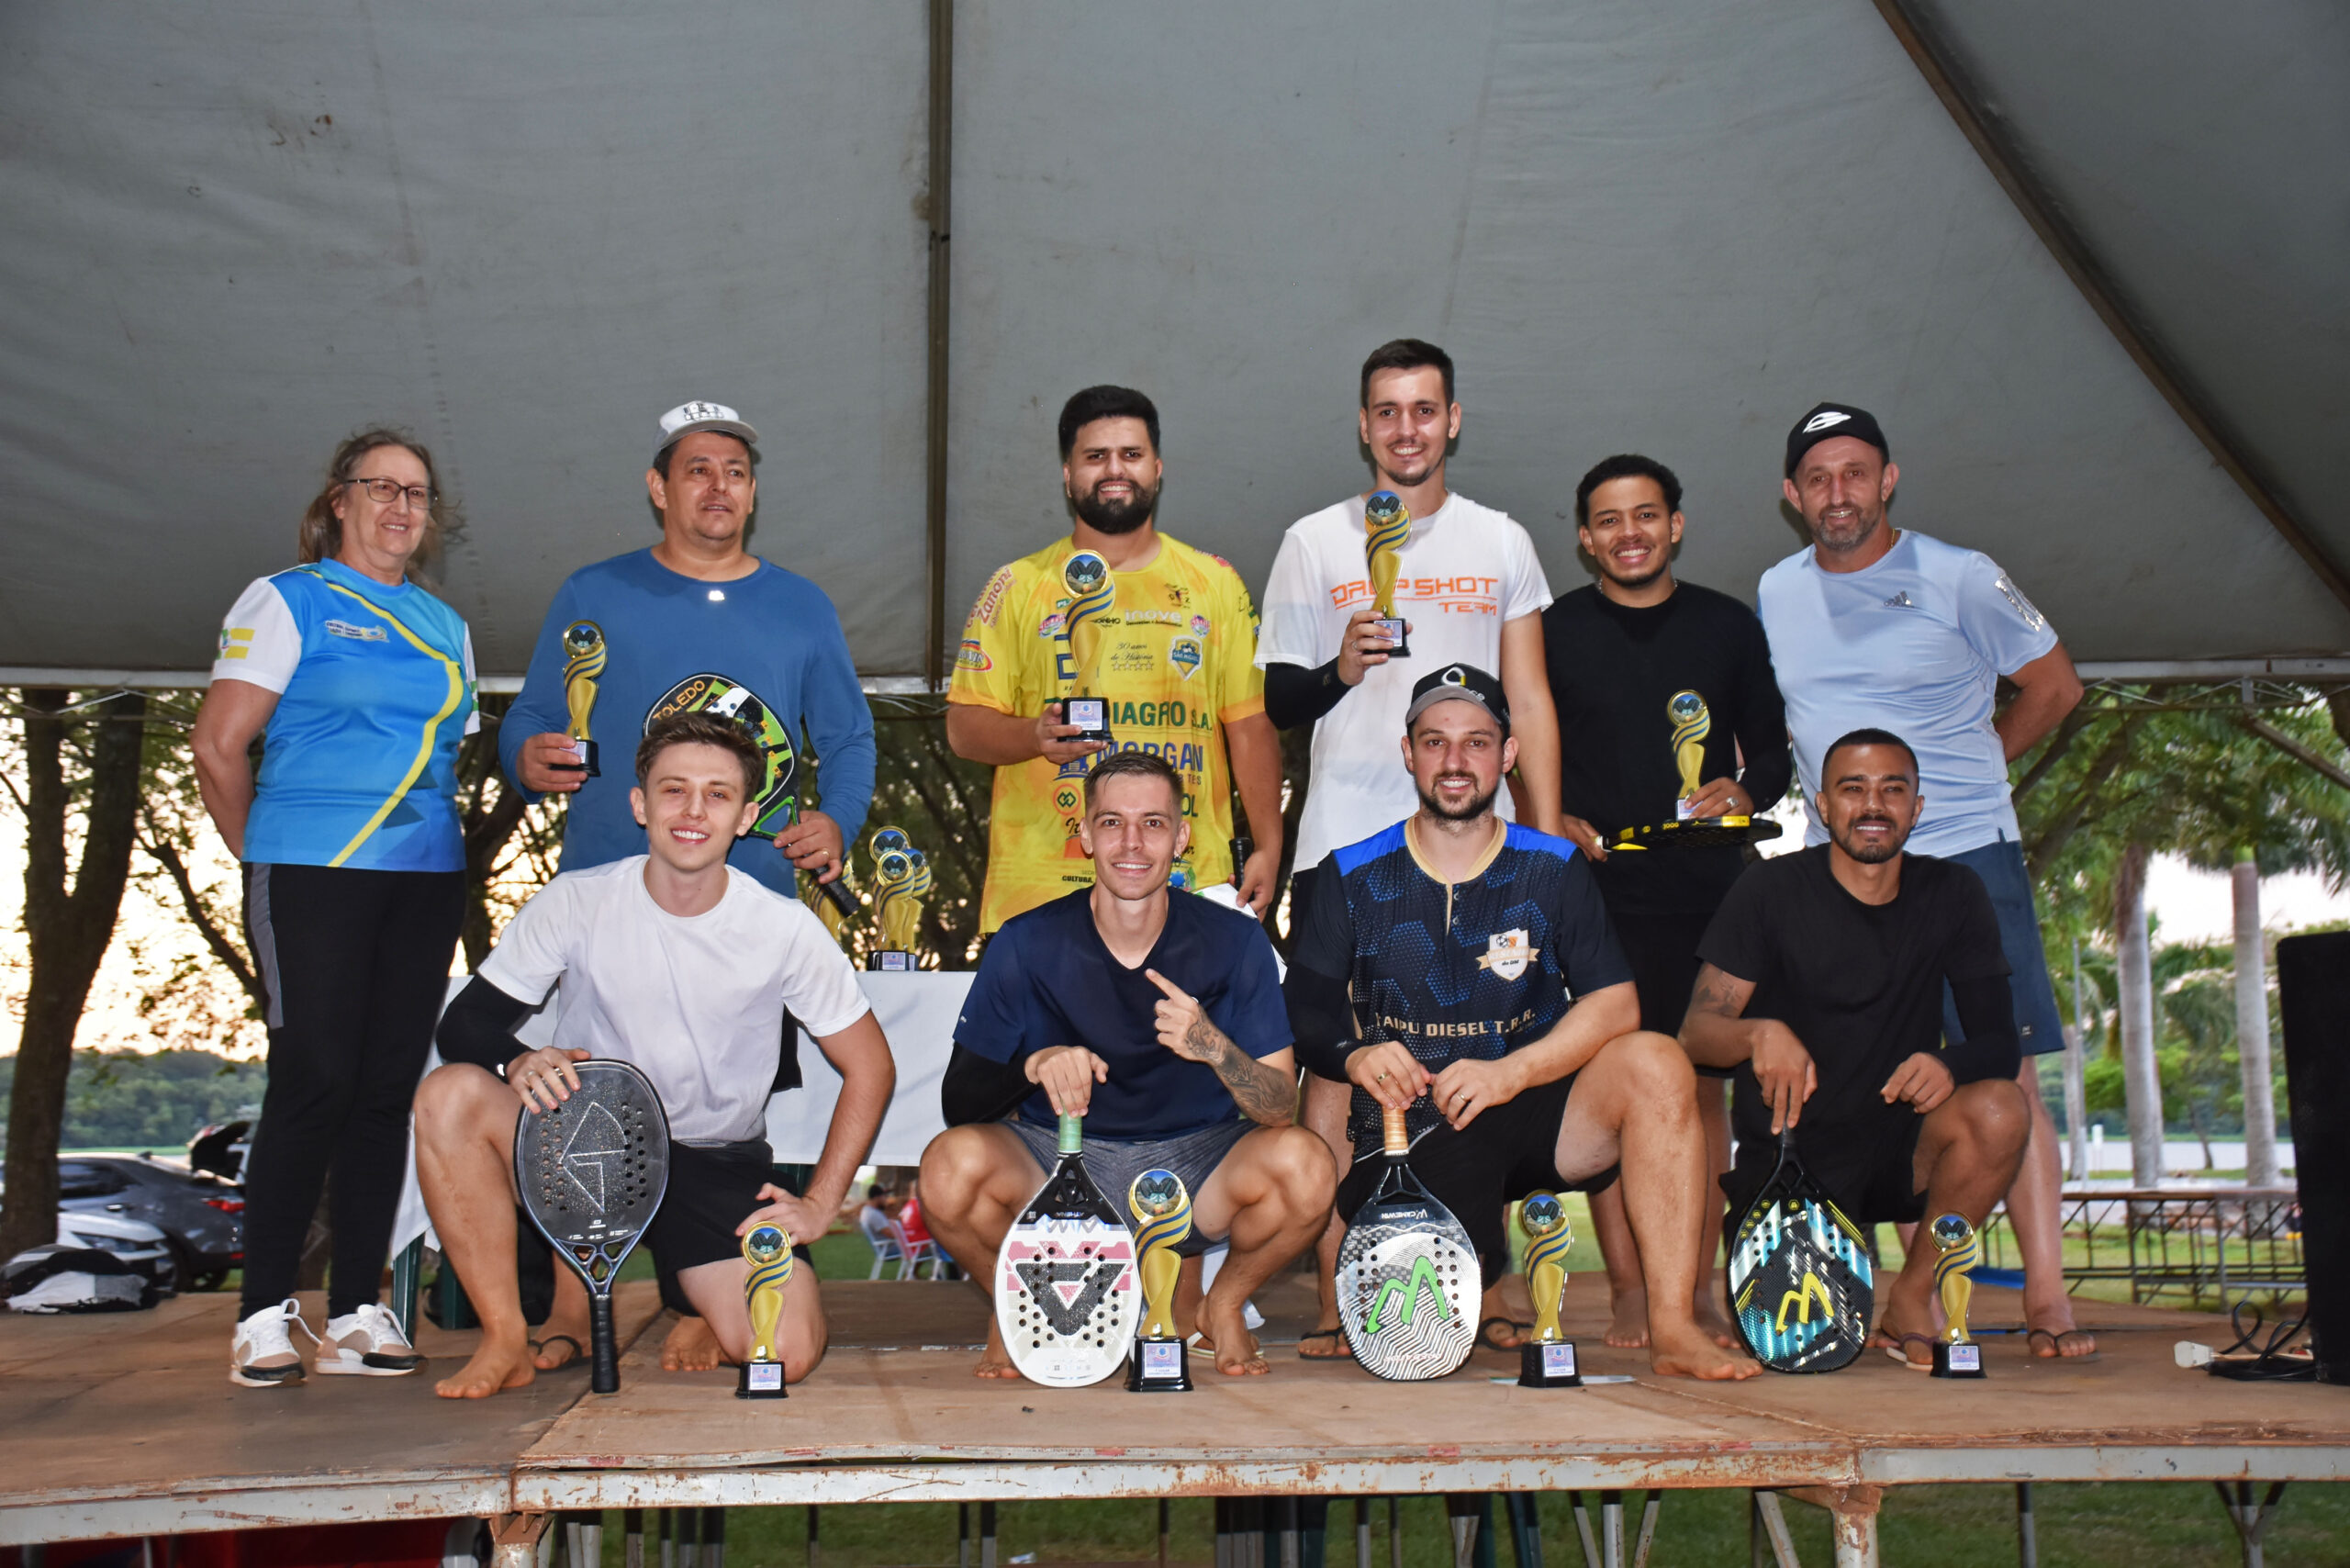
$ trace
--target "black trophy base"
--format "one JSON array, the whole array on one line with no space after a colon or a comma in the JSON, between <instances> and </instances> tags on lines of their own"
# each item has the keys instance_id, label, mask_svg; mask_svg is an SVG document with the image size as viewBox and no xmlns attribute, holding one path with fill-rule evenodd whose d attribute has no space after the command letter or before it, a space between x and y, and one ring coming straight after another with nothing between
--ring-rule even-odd
<instances>
[{"instance_id":1,"label":"black trophy base","mask_svg":"<svg viewBox=\"0 0 2350 1568\"><path fill-rule=\"evenodd\" d=\"M788 1397L784 1364L779 1361L754 1360L741 1363L735 1396L745 1399L783 1399Z\"/></svg>"},{"instance_id":2,"label":"black trophy base","mask_svg":"<svg viewBox=\"0 0 2350 1568\"><path fill-rule=\"evenodd\" d=\"M1583 1387L1579 1372L1574 1344L1571 1341L1546 1342L1528 1343L1521 1346L1521 1374L1517 1385L1531 1388Z\"/></svg>"},{"instance_id":3,"label":"black trophy base","mask_svg":"<svg viewBox=\"0 0 2350 1568\"><path fill-rule=\"evenodd\" d=\"M1389 645L1382 651L1391 658L1410 656L1411 651L1408 641L1406 620L1399 617L1392 618L1382 617L1375 620L1372 624L1388 641Z\"/></svg>"},{"instance_id":4,"label":"black trophy base","mask_svg":"<svg viewBox=\"0 0 2350 1568\"><path fill-rule=\"evenodd\" d=\"M1066 724L1075 726L1078 732L1070 740L1108 744L1112 739L1106 718L1106 700L1096 698L1070 698L1063 702L1062 721Z\"/></svg>"},{"instance_id":5,"label":"black trophy base","mask_svg":"<svg viewBox=\"0 0 2350 1568\"><path fill-rule=\"evenodd\" d=\"M1937 1378L1978 1379L1985 1377L1980 1343L1970 1340L1953 1344L1938 1341L1933 1344L1933 1359L1930 1375Z\"/></svg>"},{"instance_id":6,"label":"black trophy base","mask_svg":"<svg viewBox=\"0 0 2350 1568\"><path fill-rule=\"evenodd\" d=\"M869 952L867 958L866 968L868 972L913 972L918 969L917 955L910 951L891 949L881 949Z\"/></svg>"},{"instance_id":7,"label":"black trophy base","mask_svg":"<svg viewBox=\"0 0 2350 1568\"><path fill-rule=\"evenodd\" d=\"M1191 1392L1194 1388L1188 1372L1187 1347L1181 1338L1157 1338L1138 1336L1129 1363L1126 1385L1129 1392Z\"/></svg>"},{"instance_id":8,"label":"black trophy base","mask_svg":"<svg viewBox=\"0 0 2350 1568\"><path fill-rule=\"evenodd\" d=\"M582 760L569 762L551 763L547 765L554 771L580 774L587 778L600 778L599 743L591 738L575 738L571 742Z\"/></svg>"}]
</instances>

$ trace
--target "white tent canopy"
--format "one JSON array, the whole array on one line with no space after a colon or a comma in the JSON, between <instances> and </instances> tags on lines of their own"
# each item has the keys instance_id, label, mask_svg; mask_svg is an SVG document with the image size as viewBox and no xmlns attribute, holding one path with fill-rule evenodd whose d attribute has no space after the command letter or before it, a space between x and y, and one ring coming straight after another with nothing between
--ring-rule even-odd
<instances>
[{"instance_id":1,"label":"white tent canopy","mask_svg":"<svg viewBox=\"0 0 2350 1568\"><path fill-rule=\"evenodd\" d=\"M442 574L490 675L519 672L554 585L572 568L655 536L640 482L661 410L697 396L733 404L763 431L758 550L812 577L837 602L862 670L919 675L990 569L1063 529L1052 421L1068 393L1099 380L1143 387L1164 413L1165 527L1262 579L1284 525L1362 483L1351 412L1362 353L1404 332L1443 342L1461 365L1457 487L1530 526L1557 589L1583 580L1569 525L1574 480L1598 456L1639 449L1677 467L1688 486L1684 575L1751 597L1759 571L1800 543L1776 493L1785 429L1823 396L1875 409L1905 474L1897 521L1995 554L2088 660L2159 660L2350 650L2350 608L2326 580L2350 560L2350 22L2317 0L2235 16L2178 0L2063 7L1708 0L1417 6L1360 0L1111 8L1057 0L952 6L953 217L946 331L943 625L928 617L926 454L932 6L716 1L691 8L118 0L0 11L0 274L11 325L0 345L0 668L200 671L222 610L247 579L290 562L294 524L333 442L363 423L404 422L433 448L467 525ZM2120 337L1965 135L1901 35L1912 26L2105 288Z\"/></svg>"}]
</instances>

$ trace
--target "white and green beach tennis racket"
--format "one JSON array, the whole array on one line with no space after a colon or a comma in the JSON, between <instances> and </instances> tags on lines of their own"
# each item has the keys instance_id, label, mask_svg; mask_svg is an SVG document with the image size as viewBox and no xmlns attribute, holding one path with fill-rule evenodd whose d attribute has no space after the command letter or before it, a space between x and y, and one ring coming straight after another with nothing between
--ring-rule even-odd
<instances>
[{"instance_id":1,"label":"white and green beach tennis racket","mask_svg":"<svg viewBox=\"0 0 2350 1568\"><path fill-rule=\"evenodd\" d=\"M1383 1379L1418 1382L1447 1376L1464 1363L1474 1345L1473 1317L1483 1292L1481 1270L1473 1244L1457 1218L1422 1186L1408 1166L1409 1145L1404 1112L1388 1107L1382 1113L1384 1172L1373 1194L1350 1219L1337 1264L1337 1293L1342 1331L1356 1361Z\"/></svg>"}]
</instances>

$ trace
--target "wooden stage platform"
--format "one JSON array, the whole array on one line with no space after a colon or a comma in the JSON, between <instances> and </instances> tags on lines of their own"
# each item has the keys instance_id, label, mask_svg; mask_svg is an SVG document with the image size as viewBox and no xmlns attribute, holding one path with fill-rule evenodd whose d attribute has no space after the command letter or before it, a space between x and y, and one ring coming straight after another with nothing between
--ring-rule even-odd
<instances>
[{"instance_id":1,"label":"wooden stage platform","mask_svg":"<svg viewBox=\"0 0 2350 1568\"><path fill-rule=\"evenodd\" d=\"M1804 1488L1871 1534L1877 1488L1919 1483L2120 1480L2268 1481L2350 1478L2350 1389L2310 1384L2241 1385L2174 1366L2174 1340L2228 1341L2219 1317L2084 1302L2104 1352L2092 1365L2031 1361L2020 1335L1985 1334L1987 1380L1930 1381L1874 1352L1842 1373L1715 1385L1651 1376L1644 1354L1605 1348L1596 1279L1571 1287L1568 1322L1587 1374L1629 1374L1630 1381L1555 1392L1515 1387L1516 1358L1481 1351L1462 1372L1436 1384L1384 1384L1343 1363L1299 1361L1292 1349L1308 1286L1286 1275L1269 1294L1270 1376L1231 1381L1195 1361L1196 1394L1134 1398L1115 1382L1072 1392L969 1377L985 1308L968 1287L923 1282L827 1284L834 1349L814 1379L783 1402L737 1402L731 1374L664 1374L651 1285L622 1287L623 1391L590 1396L584 1367L543 1376L530 1389L472 1404L436 1400L430 1377L318 1379L286 1392L238 1389L225 1376L232 1297L181 1297L149 1314L44 1319L0 1314L0 1544L305 1523L615 1507L1304 1494L1341 1495L1673 1487ZM1978 1288L1978 1330L2017 1321L2014 1293ZM419 1343L445 1370L471 1340L425 1327Z\"/></svg>"}]
</instances>

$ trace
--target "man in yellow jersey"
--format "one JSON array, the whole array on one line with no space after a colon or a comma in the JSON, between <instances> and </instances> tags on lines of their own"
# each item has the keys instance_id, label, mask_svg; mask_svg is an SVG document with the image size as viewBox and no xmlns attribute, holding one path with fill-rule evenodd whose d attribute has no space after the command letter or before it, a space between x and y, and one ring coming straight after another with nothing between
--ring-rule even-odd
<instances>
[{"instance_id":1,"label":"man in yellow jersey","mask_svg":"<svg viewBox=\"0 0 2350 1568\"><path fill-rule=\"evenodd\" d=\"M1078 393L1064 406L1058 425L1065 492L1074 513L1073 532L995 572L973 609L957 657L946 717L948 742L958 756L996 767L981 931L1093 881L1093 866L1080 842L1083 778L1105 743L1080 739L1060 707L1082 674L1090 695L1104 699L1109 750L1143 750L1165 758L1181 776L1191 847L1174 868L1174 885L1198 890L1230 880L1235 788L1256 843L1238 877L1241 905L1260 917L1270 902L1281 846L1279 737L1263 710L1261 673L1254 666L1257 615L1242 579L1229 563L1158 532L1153 521L1162 477L1158 410L1141 392L1102 385ZM1092 622L1100 644L1088 671L1077 670L1065 621L1073 598L1064 571L1080 551L1107 564L1114 601Z\"/></svg>"}]
</instances>

